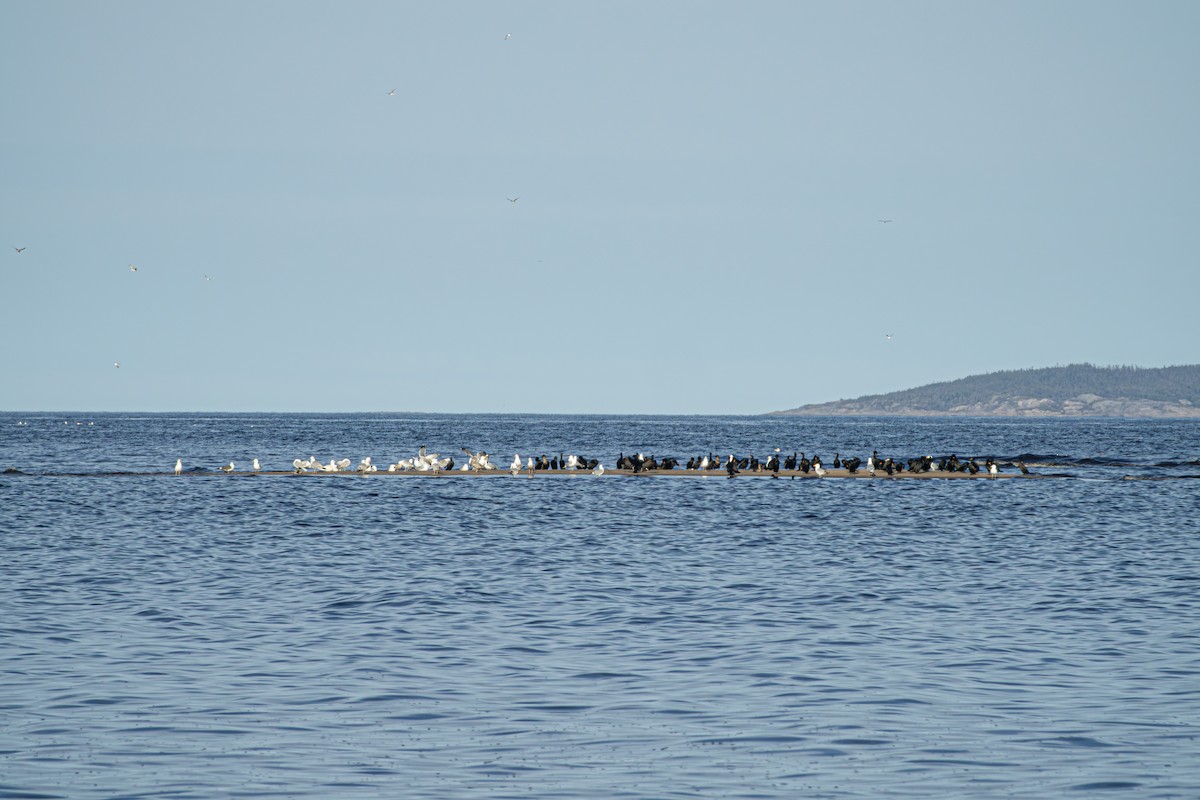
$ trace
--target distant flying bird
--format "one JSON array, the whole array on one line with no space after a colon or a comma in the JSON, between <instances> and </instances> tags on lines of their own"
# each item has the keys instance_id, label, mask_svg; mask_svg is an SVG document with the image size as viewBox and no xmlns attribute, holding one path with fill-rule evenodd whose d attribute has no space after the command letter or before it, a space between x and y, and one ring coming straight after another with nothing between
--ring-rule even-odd
<instances>
[{"instance_id":1,"label":"distant flying bird","mask_svg":"<svg viewBox=\"0 0 1200 800\"><path fill-rule=\"evenodd\" d=\"M890 334L885 334L885 336L886 340L890 341L892 339L892 335Z\"/></svg>"},{"instance_id":2,"label":"distant flying bird","mask_svg":"<svg viewBox=\"0 0 1200 800\"><path fill-rule=\"evenodd\" d=\"M510 33L506 33L504 37L504 40L508 40L511 36L511 34Z\"/></svg>"},{"instance_id":3,"label":"distant flying bird","mask_svg":"<svg viewBox=\"0 0 1200 800\"><path fill-rule=\"evenodd\" d=\"M114 367L119 369L121 365L120 364L119 362L114 362Z\"/></svg>"},{"instance_id":4,"label":"distant flying bird","mask_svg":"<svg viewBox=\"0 0 1200 800\"><path fill-rule=\"evenodd\" d=\"M210 281L212 279L206 274L205 273L204 277L206 281Z\"/></svg>"},{"instance_id":5,"label":"distant flying bird","mask_svg":"<svg viewBox=\"0 0 1200 800\"><path fill-rule=\"evenodd\" d=\"M129 267L132 272L137 273L138 269L135 264L130 264Z\"/></svg>"},{"instance_id":6,"label":"distant flying bird","mask_svg":"<svg viewBox=\"0 0 1200 800\"><path fill-rule=\"evenodd\" d=\"M508 198L509 202L516 204L515 203L520 199L519 195L518 197Z\"/></svg>"},{"instance_id":7,"label":"distant flying bird","mask_svg":"<svg viewBox=\"0 0 1200 800\"><path fill-rule=\"evenodd\" d=\"M14 250L18 253L24 252L23 251L27 248L25 247L15 247L14 245Z\"/></svg>"},{"instance_id":8,"label":"distant flying bird","mask_svg":"<svg viewBox=\"0 0 1200 800\"><path fill-rule=\"evenodd\" d=\"M387 93L388 96L395 96L397 90L394 88L390 90Z\"/></svg>"},{"instance_id":9,"label":"distant flying bird","mask_svg":"<svg viewBox=\"0 0 1200 800\"><path fill-rule=\"evenodd\" d=\"M878 222L883 223L889 223L894 221L891 219L879 219Z\"/></svg>"}]
</instances>

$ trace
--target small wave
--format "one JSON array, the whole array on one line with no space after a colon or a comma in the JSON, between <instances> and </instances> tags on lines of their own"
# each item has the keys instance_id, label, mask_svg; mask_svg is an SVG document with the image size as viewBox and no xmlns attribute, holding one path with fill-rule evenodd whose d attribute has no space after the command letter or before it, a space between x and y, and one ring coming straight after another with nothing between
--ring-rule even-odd
<instances>
[{"instance_id":1,"label":"small wave","mask_svg":"<svg viewBox=\"0 0 1200 800\"><path fill-rule=\"evenodd\" d=\"M1019 460L1028 464L1039 463L1052 463L1065 461L1069 462L1072 460L1070 456L1063 454L1046 454L1022 453L1007 459L1015 462Z\"/></svg>"},{"instance_id":2,"label":"small wave","mask_svg":"<svg viewBox=\"0 0 1200 800\"><path fill-rule=\"evenodd\" d=\"M591 710L595 707L591 705L573 704L558 704L536 703L530 703L526 704L522 704L522 708L526 709L550 712L555 713L573 713L586 712Z\"/></svg>"},{"instance_id":3,"label":"small wave","mask_svg":"<svg viewBox=\"0 0 1200 800\"><path fill-rule=\"evenodd\" d=\"M927 701L910 698L894 698L896 699L868 700L852 701L851 704L860 705L882 705L895 706L918 705L930 705Z\"/></svg>"},{"instance_id":4,"label":"small wave","mask_svg":"<svg viewBox=\"0 0 1200 800\"><path fill-rule=\"evenodd\" d=\"M1090 737L1082 736L1062 736L1044 742L1047 746L1056 747L1072 747L1103 748L1112 747L1113 745Z\"/></svg>"},{"instance_id":5,"label":"small wave","mask_svg":"<svg viewBox=\"0 0 1200 800\"><path fill-rule=\"evenodd\" d=\"M1187 475L1169 475L1165 476L1161 475L1146 476L1138 475L1124 475L1122 480L1133 481L1167 481L1196 479L1200 478L1200 474L1189 474Z\"/></svg>"},{"instance_id":6,"label":"small wave","mask_svg":"<svg viewBox=\"0 0 1200 800\"><path fill-rule=\"evenodd\" d=\"M1085 457L1073 462L1077 465L1082 466L1092 466L1117 468L1140 467L1145 465L1129 461L1128 459L1116 458L1094 457Z\"/></svg>"},{"instance_id":7,"label":"small wave","mask_svg":"<svg viewBox=\"0 0 1200 800\"><path fill-rule=\"evenodd\" d=\"M55 794L51 794L23 789L20 787L0 784L0 799L7 800L56 800L67 797L67 795Z\"/></svg>"},{"instance_id":8,"label":"small wave","mask_svg":"<svg viewBox=\"0 0 1200 800\"><path fill-rule=\"evenodd\" d=\"M622 678L630 678L637 677L637 675L630 673L602 672L590 672L586 673L580 673L570 676L575 679L586 680L598 680Z\"/></svg>"}]
</instances>

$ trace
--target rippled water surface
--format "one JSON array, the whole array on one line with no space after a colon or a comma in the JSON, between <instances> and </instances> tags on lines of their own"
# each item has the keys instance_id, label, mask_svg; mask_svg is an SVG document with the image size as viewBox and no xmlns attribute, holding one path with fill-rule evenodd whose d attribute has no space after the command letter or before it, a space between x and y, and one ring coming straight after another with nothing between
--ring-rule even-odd
<instances>
[{"instance_id":1,"label":"rippled water surface","mask_svg":"<svg viewBox=\"0 0 1200 800\"><path fill-rule=\"evenodd\" d=\"M457 416L409 415L1 415L0 474L0 798L231 797L660 798L664 797L1200 797L1200 428L1196 422ZM1024 457L1045 480L813 480L550 477L226 476L213 469L229 461L285 470L295 457L399 459L423 444L450 455L464 445L507 455L582 452L612 466L619 451L687 457L708 452L866 454ZM190 474L168 474L178 456Z\"/></svg>"}]
</instances>

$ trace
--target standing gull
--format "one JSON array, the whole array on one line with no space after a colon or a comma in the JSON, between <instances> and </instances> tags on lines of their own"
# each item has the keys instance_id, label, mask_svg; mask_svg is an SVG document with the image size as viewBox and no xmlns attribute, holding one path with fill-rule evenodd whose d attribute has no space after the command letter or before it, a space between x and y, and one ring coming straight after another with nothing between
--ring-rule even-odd
<instances>
[{"instance_id":1,"label":"standing gull","mask_svg":"<svg viewBox=\"0 0 1200 800\"><path fill-rule=\"evenodd\" d=\"M183 467L182 463L181 458L178 458L174 467L174 474L178 476L181 474Z\"/></svg>"}]
</instances>

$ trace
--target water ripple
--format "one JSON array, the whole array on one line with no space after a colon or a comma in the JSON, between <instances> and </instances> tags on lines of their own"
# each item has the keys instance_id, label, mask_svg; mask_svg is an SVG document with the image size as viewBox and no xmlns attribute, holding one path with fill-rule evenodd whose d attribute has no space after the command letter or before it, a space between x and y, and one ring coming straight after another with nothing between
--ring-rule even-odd
<instances>
[{"instance_id":1,"label":"water ripple","mask_svg":"<svg viewBox=\"0 0 1200 800\"><path fill-rule=\"evenodd\" d=\"M1194 796L1200 775L1193 752L1200 729L1200 635L1189 622L1199 615L1200 534L1194 489L1188 481L877 482L513 480L326 481L60 477L0 476L0 714L0 797L829 797ZM964 441L1000 453L1043 453L1102 459L1102 435L1124 444L1117 466L1095 463L1086 470L1194 470L1197 426L1045 426L731 421L719 435L753 442L782 432L820 440L823 452L844 441ZM454 420L397 417L346 426L308 417L279 419L279 435L255 440L290 452L347 443L376 453L410 437L436 443L462 435ZM693 442L712 420L643 420L615 432L612 420L492 419L494 437L524 450L548 433L592 452L618 434ZM215 418L185 435L103 431L86 446L57 451L86 456L99 442L120 443L97 467L137 472L139 447L160 462L183 441L221 462L261 418Z\"/></svg>"}]
</instances>

